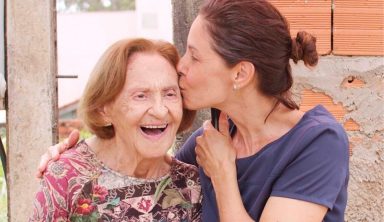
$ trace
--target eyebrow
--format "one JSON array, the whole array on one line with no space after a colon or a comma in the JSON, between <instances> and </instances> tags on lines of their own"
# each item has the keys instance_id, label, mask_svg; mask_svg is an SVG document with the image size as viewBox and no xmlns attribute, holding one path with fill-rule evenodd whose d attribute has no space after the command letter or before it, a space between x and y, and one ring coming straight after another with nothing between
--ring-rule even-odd
<instances>
[{"instance_id":1,"label":"eyebrow","mask_svg":"<svg viewBox=\"0 0 384 222\"><path fill-rule=\"evenodd\" d=\"M172 85L167 87L166 87L161 90L166 91L171 90L175 90L179 89L179 86L177 85Z\"/></svg>"},{"instance_id":2,"label":"eyebrow","mask_svg":"<svg viewBox=\"0 0 384 222\"><path fill-rule=\"evenodd\" d=\"M136 87L131 89L130 88L130 92L142 91L147 92L152 90L150 88ZM179 89L179 86L177 85L168 85L170 86L166 86L161 89L161 91L166 91L172 89L177 89L175 90Z\"/></svg>"}]
</instances>

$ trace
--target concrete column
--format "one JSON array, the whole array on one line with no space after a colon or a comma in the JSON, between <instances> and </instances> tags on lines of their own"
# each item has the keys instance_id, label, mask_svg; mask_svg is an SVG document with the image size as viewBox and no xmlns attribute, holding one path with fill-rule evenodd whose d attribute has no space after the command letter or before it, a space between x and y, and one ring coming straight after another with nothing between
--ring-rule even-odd
<instances>
[{"instance_id":1,"label":"concrete column","mask_svg":"<svg viewBox=\"0 0 384 222\"><path fill-rule=\"evenodd\" d=\"M202 1L200 0L188 0L184 1L172 0L171 3L172 3L173 23L173 37L174 43L178 50L181 56L185 51L189 29L193 21L197 15L199 7Z\"/></svg>"},{"instance_id":2,"label":"concrete column","mask_svg":"<svg viewBox=\"0 0 384 222\"><path fill-rule=\"evenodd\" d=\"M56 76L57 72L56 57L56 16L54 0L39 1L35 0L6 0L6 51L8 90L8 110L7 114L8 154L7 174L8 186L8 205L9 221L27 221L31 213L34 195L38 187L38 180L34 178L39 157L46 149L50 145L57 142L56 132L57 116L57 85Z\"/></svg>"},{"instance_id":3,"label":"concrete column","mask_svg":"<svg viewBox=\"0 0 384 222\"><path fill-rule=\"evenodd\" d=\"M5 59L4 48L4 23L5 19L4 18L4 0L0 0L0 109L4 109L4 99L6 87L5 76L5 72L4 68L5 64L4 63Z\"/></svg>"},{"instance_id":4,"label":"concrete column","mask_svg":"<svg viewBox=\"0 0 384 222\"><path fill-rule=\"evenodd\" d=\"M173 40L176 47L181 57L185 52L185 48L187 44L187 39L190 27L196 16L197 16L199 7L203 0L185 0L187 1L172 0L173 27ZM209 108L204 110L199 110L193 125L190 131L177 135L176 145L175 149L178 149L184 142L192 133L194 131L199 128L206 119L210 119L210 112Z\"/></svg>"}]
</instances>

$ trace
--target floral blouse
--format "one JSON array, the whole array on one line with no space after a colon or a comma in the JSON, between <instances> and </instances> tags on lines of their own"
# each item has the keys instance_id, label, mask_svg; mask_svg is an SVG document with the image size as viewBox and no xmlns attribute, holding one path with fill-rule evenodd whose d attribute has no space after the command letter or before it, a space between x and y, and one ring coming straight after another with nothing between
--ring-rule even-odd
<instances>
[{"instance_id":1,"label":"floral blouse","mask_svg":"<svg viewBox=\"0 0 384 222\"><path fill-rule=\"evenodd\" d=\"M201 207L201 190L198 172L196 167L179 161L173 158L169 174L157 179L149 180L130 177L122 175L103 165L86 143L82 141L74 148L63 153L58 161L49 164L34 203L34 211L30 221L73 221L77 222L114 221L140 222L145 221L157 222L168 221L200 221Z\"/></svg>"}]
</instances>

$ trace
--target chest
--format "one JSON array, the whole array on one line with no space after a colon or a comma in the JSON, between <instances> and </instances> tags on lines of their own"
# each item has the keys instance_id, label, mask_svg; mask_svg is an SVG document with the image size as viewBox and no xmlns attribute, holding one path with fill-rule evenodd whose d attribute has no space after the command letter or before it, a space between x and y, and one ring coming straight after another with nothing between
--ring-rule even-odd
<instances>
[{"instance_id":1,"label":"chest","mask_svg":"<svg viewBox=\"0 0 384 222\"><path fill-rule=\"evenodd\" d=\"M72 204L72 211L70 217L71 221L162 221L167 221L171 220L180 221L185 220L189 221L198 210L196 207L200 200L200 191L199 187L189 186L183 186L172 182L171 178L167 178L162 181L128 186L110 189L108 189L95 181L91 181L83 186L79 194L74 200Z\"/></svg>"}]
</instances>

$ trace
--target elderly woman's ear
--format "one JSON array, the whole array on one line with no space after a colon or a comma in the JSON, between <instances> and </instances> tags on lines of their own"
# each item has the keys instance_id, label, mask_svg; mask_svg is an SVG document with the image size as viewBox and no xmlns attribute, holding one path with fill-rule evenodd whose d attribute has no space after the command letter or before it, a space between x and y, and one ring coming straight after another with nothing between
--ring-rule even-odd
<instances>
[{"instance_id":1,"label":"elderly woman's ear","mask_svg":"<svg viewBox=\"0 0 384 222\"><path fill-rule=\"evenodd\" d=\"M110 113L110 109L111 109L110 105L105 105L97 110L99 111L99 112L102 117L102 120L103 118L105 124L103 125L108 126L112 125L112 119Z\"/></svg>"}]
</instances>

